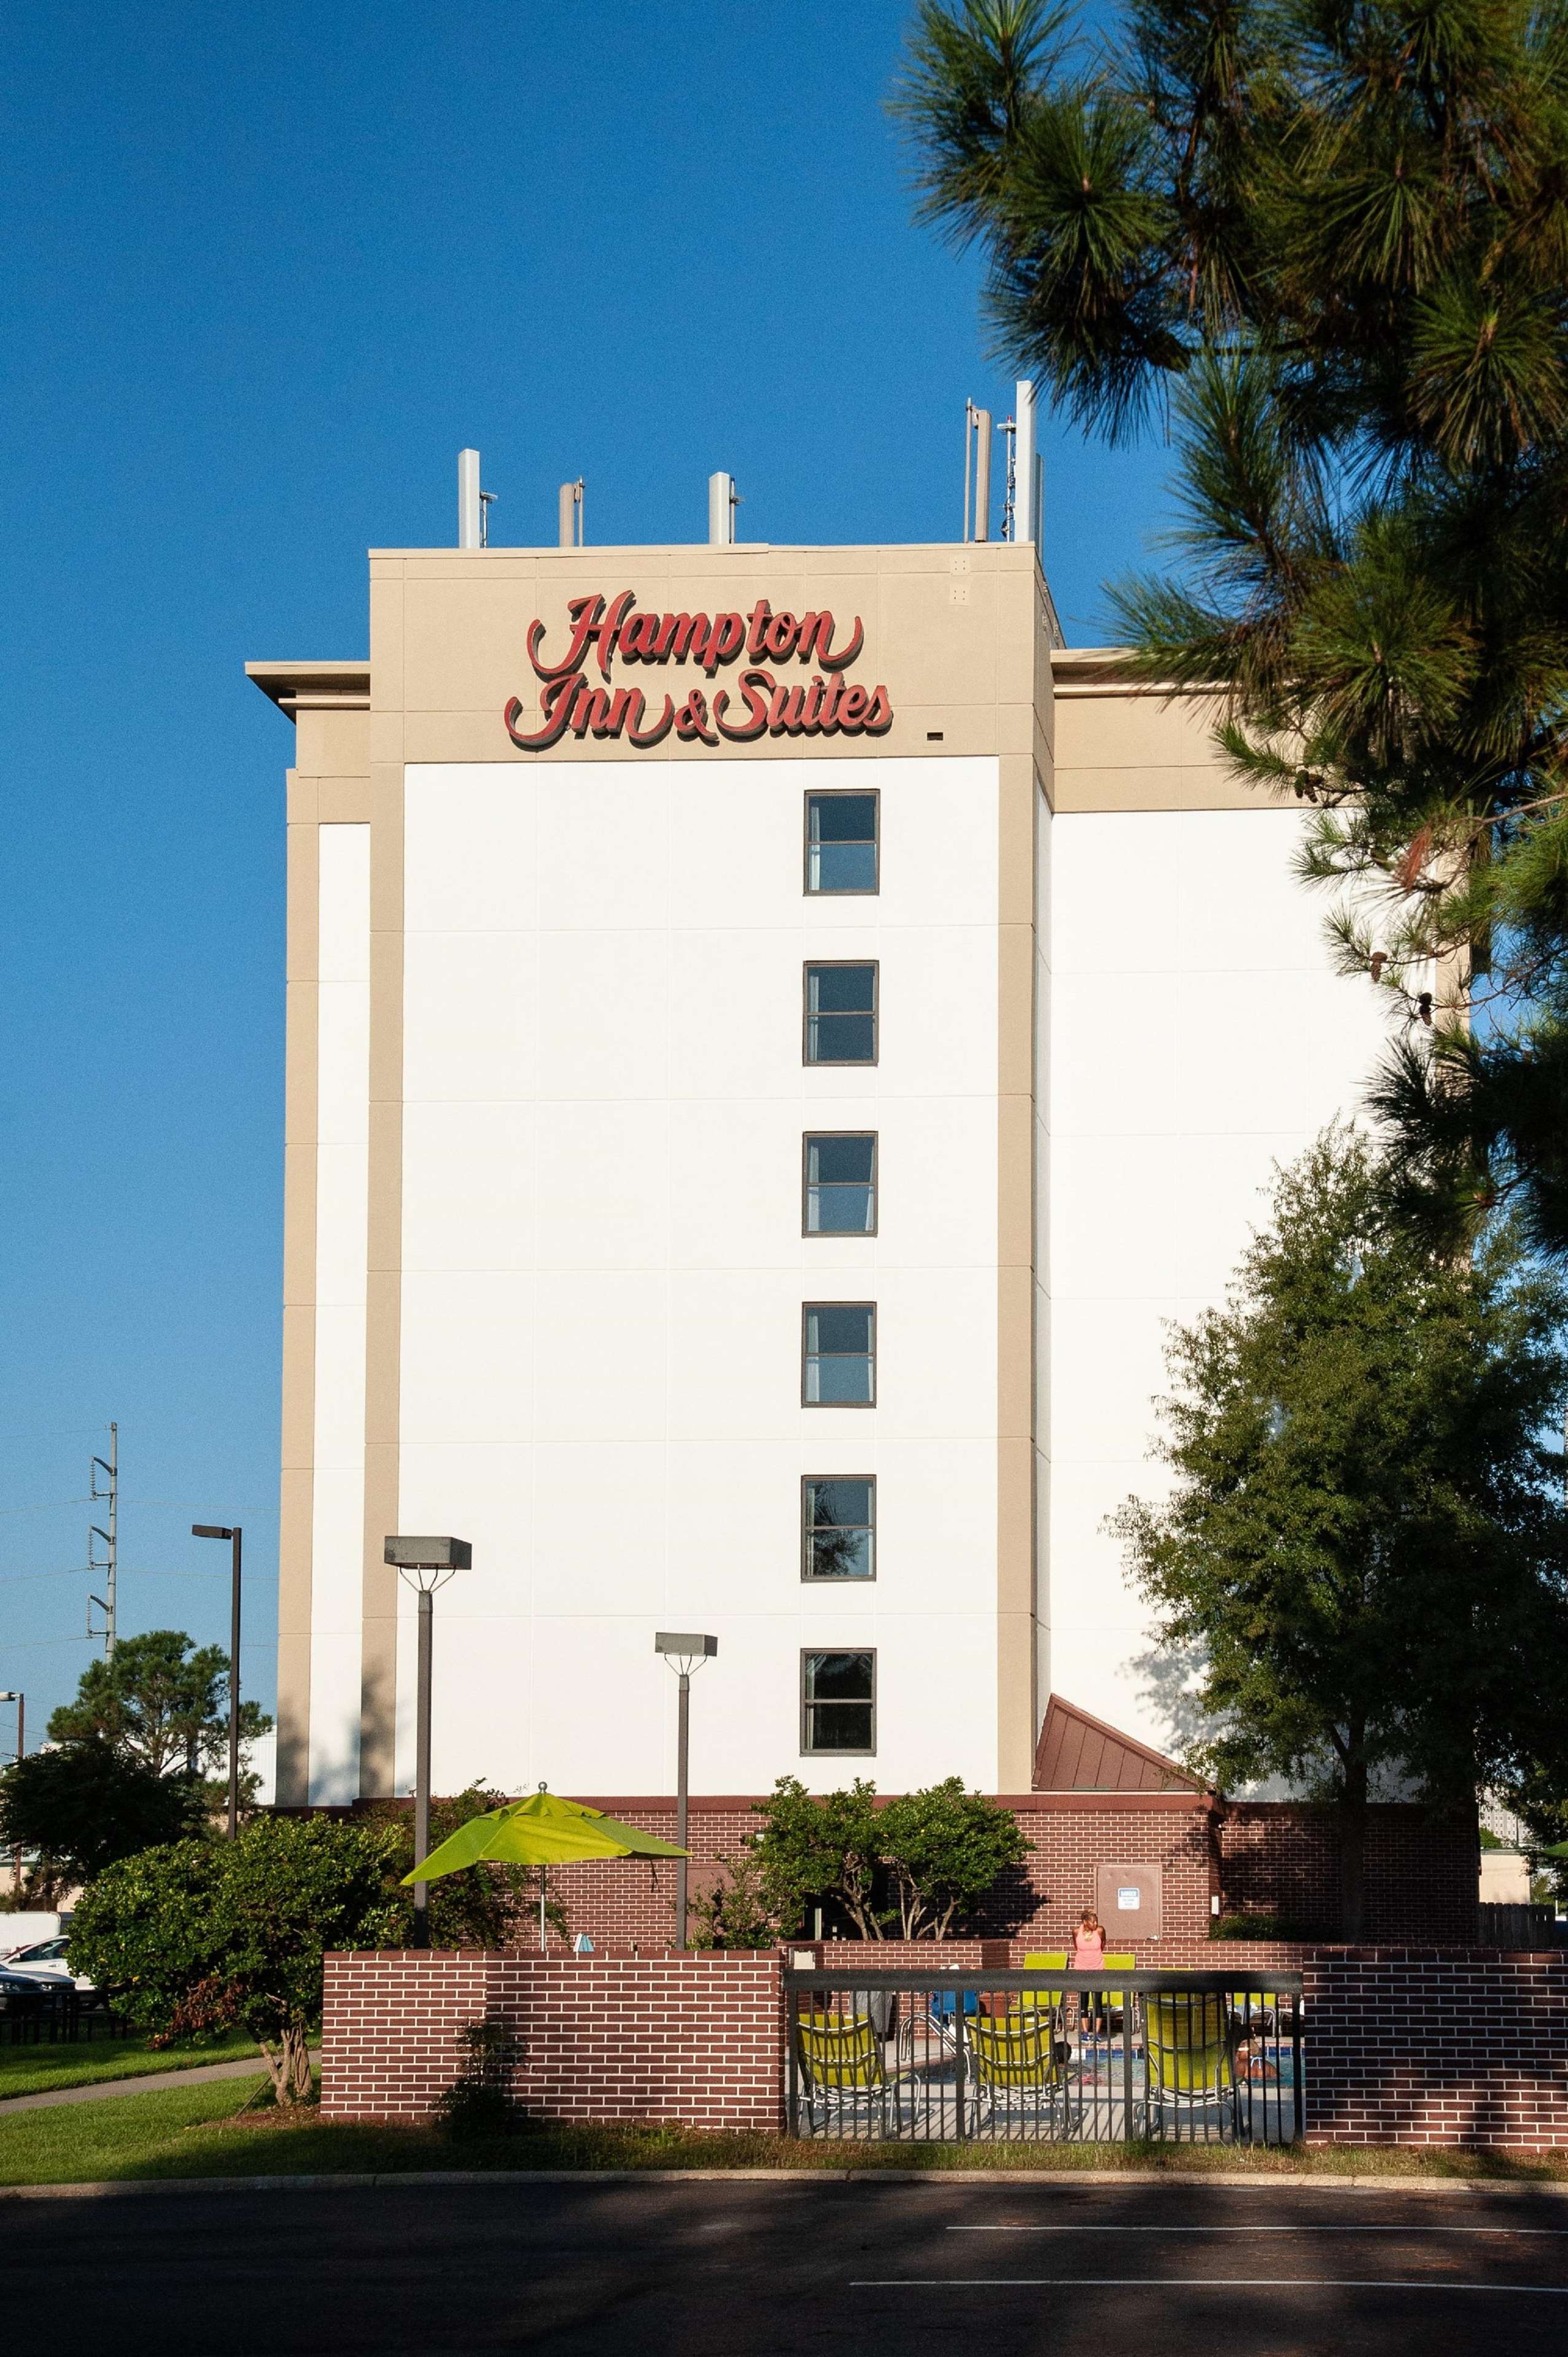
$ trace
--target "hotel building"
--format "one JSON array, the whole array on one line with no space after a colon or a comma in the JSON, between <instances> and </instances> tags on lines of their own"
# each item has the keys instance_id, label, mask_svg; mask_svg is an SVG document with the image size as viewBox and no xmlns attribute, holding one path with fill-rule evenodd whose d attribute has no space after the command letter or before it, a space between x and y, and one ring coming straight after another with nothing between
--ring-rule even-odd
<instances>
[{"instance_id":1,"label":"hotel building","mask_svg":"<svg viewBox=\"0 0 1568 2357\"><path fill-rule=\"evenodd\" d=\"M331 1803L413 1785L413 1598L381 1558L389 1533L456 1533L473 1551L435 1606L435 1784L654 1794L673 1789L674 1700L654 1631L708 1630L719 1642L693 1695L693 1789L762 1793L785 1771L821 1790L863 1774L897 1792L955 1772L988 1792L1025 1792L1049 1689L1156 1746L1166 1733L1146 1694L1144 1620L1105 1517L1160 1471L1147 1460L1165 1322L1220 1296L1272 1171L1353 1100L1381 1038L1373 992L1332 972L1319 905L1292 877L1303 817L1237 784L1215 758L1206 705L1133 684L1110 654L1065 649L1034 547L1026 543L869 547L460 548L371 554L369 660L249 665L297 732L289 787L288 1032L278 1800Z\"/></svg>"}]
</instances>

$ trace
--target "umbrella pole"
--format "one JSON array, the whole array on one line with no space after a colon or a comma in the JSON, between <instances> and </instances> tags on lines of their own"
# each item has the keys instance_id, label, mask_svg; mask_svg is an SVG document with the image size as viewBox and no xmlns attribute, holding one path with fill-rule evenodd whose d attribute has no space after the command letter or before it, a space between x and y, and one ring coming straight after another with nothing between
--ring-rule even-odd
<instances>
[{"instance_id":1,"label":"umbrella pole","mask_svg":"<svg viewBox=\"0 0 1568 2357\"><path fill-rule=\"evenodd\" d=\"M540 1921L540 1947L542 1954L546 1952L546 1939L545 1916L547 1868L542 1864L541 1870Z\"/></svg>"}]
</instances>

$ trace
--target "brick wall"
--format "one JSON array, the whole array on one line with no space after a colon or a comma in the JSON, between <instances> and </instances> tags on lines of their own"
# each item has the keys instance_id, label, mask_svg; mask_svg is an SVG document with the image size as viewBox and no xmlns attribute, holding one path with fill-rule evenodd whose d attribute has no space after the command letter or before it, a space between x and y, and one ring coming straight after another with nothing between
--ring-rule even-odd
<instances>
[{"instance_id":1,"label":"brick wall","mask_svg":"<svg viewBox=\"0 0 1568 2357\"><path fill-rule=\"evenodd\" d=\"M1307 1951L1303 1962L1305 2007L1307 2139L1314 2144L1484 2146L1525 2152L1568 2147L1568 1954L1348 1947Z\"/></svg>"},{"instance_id":2,"label":"brick wall","mask_svg":"<svg viewBox=\"0 0 1568 2357\"><path fill-rule=\"evenodd\" d=\"M1367 1869L1369 1938L1435 1945L1467 1944L1477 1937L1477 1840L1473 1818L1434 1813L1416 1804L1375 1804L1369 1813ZM1333 1810L1304 1803L1229 1803L1218 1826L1221 1900L1227 1911L1256 1910L1283 1916L1302 1934L1333 1941L1340 1928L1338 1837Z\"/></svg>"},{"instance_id":3,"label":"brick wall","mask_svg":"<svg viewBox=\"0 0 1568 2357\"><path fill-rule=\"evenodd\" d=\"M459 2072L458 2030L480 2019L504 2022L517 2047L510 2093L525 2114L566 2121L681 2121L696 2127L777 2131L783 2116L779 1960L769 1954L641 1958L529 1954L521 1952L394 1952L334 1953L327 1957L322 2041L322 2109L325 2118L420 2122Z\"/></svg>"},{"instance_id":4,"label":"brick wall","mask_svg":"<svg viewBox=\"0 0 1568 2357\"><path fill-rule=\"evenodd\" d=\"M1002 1878L972 1929L977 1936L1011 1938L1024 1948L1059 1948L1083 1908L1093 1903L1097 1863L1157 1861L1163 1867L1163 1938L1148 1944L1150 1963L1187 1960L1178 1943L1206 1941L1213 1896L1229 1909L1280 1914L1304 1935L1331 1941L1337 1932L1338 1866L1332 1812L1303 1803L1217 1804L1187 1792L1039 1793L1004 1798L1033 1847L1022 1866ZM1475 1938L1477 1884L1475 1829L1405 1803L1372 1809L1369 1836L1369 1934L1374 1939L1452 1946ZM674 1869L668 1862L625 1858L552 1867L549 1889L565 1909L569 1935L586 1932L599 1948L664 1953L672 1942ZM690 1889L696 1898L721 1875L720 1859L738 1855L758 1824L747 1796L702 1796L690 1803ZM590 1796L612 1814L667 1840L675 1835L672 1800ZM520 1945L531 1936L520 1923Z\"/></svg>"},{"instance_id":5,"label":"brick wall","mask_svg":"<svg viewBox=\"0 0 1568 2357\"><path fill-rule=\"evenodd\" d=\"M779 1958L769 1955L649 1957L386 1952L328 1956L323 2039L323 2111L327 2118L423 2122L458 2072L458 2030L473 2020L501 2020L518 2043L510 2092L525 2113L556 2119L682 2121L697 2127L775 2131L781 2126L783 2064ZM1305 1990L1307 2138L1316 2144L1482 2146L1523 2152L1568 2147L1568 1952L1517 1955L1485 1950L1305 1947L1281 1943L1176 1943L1160 1950L1158 1964L1234 1970L1240 1986L1248 1969L1301 1969ZM981 1968L1020 1960L1026 1943L824 1943L823 1964Z\"/></svg>"}]
</instances>

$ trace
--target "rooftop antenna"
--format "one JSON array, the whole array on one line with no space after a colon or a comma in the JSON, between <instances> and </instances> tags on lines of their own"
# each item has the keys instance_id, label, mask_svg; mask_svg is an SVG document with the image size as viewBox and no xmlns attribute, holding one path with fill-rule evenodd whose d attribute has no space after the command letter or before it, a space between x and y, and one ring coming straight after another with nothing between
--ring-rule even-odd
<instances>
[{"instance_id":1,"label":"rooftop antenna","mask_svg":"<svg viewBox=\"0 0 1568 2357\"><path fill-rule=\"evenodd\" d=\"M735 511L740 500L733 477L721 469L710 475L708 485L708 543L711 547L729 546L735 544Z\"/></svg>"},{"instance_id":2,"label":"rooftop antenna","mask_svg":"<svg viewBox=\"0 0 1568 2357\"><path fill-rule=\"evenodd\" d=\"M90 1468L90 1498L107 1501L106 1529L92 1525L89 1532L89 1574L105 1573L105 1596L90 1595L87 1620L88 1638L103 1637L106 1648L105 1658L112 1663L117 1641L117 1423L110 1423L109 1458L93 1456ZM108 1559L101 1565L94 1557L94 1540L103 1541ZM96 1631L91 1624L94 1607L104 1615L104 1628ZM105 1473L107 1487L101 1491L97 1485L98 1471Z\"/></svg>"},{"instance_id":3,"label":"rooftop antenna","mask_svg":"<svg viewBox=\"0 0 1568 2357\"><path fill-rule=\"evenodd\" d=\"M488 546L489 506L498 498L497 494L480 489L478 496L480 505L479 526L479 544L481 548Z\"/></svg>"},{"instance_id":4,"label":"rooftop antenna","mask_svg":"<svg viewBox=\"0 0 1568 2357\"><path fill-rule=\"evenodd\" d=\"M458 545L460 549L477 549L484 544L482 530L483 501L480 488L480 454L477 449L467 447L459 451L457 461L458 507Z\"/></svg>"},{"instance_id":5,"label":"rooftop antenna","mask_svg":"<svg viewBox=\"0 0 1568 2357\"><path fill-rule=\"evenodd\" d=\"M990 499L992 414L966 399L964 474L964 542L986 543L990 536Z\"/></svg>"},{"instance_id":6,"label":"rooftop antenna","mask_svg":"<svg viewBox=\"0 0 1568 2357\"><path fill-rule=\"evenodd\" d=\"M1037 554L1042 554L1043 500L1043 457L1037 447L1036 388L1031 381L1020 380L1015 382L1015 413L1009 487L1012 528L1007 537L1033 542Z\"/></svg>"},{"instance_id":7,"label":"rooftop antenna","mask_svg":"<svg viewBox=\"0 0 1568 2357\"><path fill-rule=\"evenodd\" d=\"M1005 544L1016 540L1016 490L1017 486L1016 459L1017 425L1015 418L1009 415L996 428L1005 442L1004 483L1001 538Z\"/></svg>"},{"instance_id":8,"label":"rooftop antenna","mask_svg":"<svg viewBox=\"0 0 1568 2357\"><path fill-rule=\"evenodd\" d=\"M584 479L580 477L574 481L563 483L560 487L558 500L558 544L563 550L584 546Z\"/></svg>"}]
</instances>

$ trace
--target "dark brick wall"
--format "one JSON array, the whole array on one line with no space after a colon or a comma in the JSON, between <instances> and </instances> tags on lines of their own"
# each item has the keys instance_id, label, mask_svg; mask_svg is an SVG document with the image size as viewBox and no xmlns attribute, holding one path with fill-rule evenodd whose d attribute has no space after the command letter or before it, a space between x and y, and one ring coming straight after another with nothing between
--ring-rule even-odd
<instances>
[{"instance_id":1,"label":"dark brick wall","mask_svg":"<svg viewBox=\"0 0 1568 2357\"><path fill-rule=\"evenodd\" d=\"M1307 1951L1303 1960L1306 2058L1306 2128L1311 2144L1474 2146L1524 2152L1568 2148L1568 1954L1350 1947Z\"/></svg>"},{"instance_id":2,"label":"dark brick wall","mask_svg":"<svg viewBox=\"0 0 1568 2357\"><path fill-rule=\"evenodd\" d=\"M1375 1941L1413 1942L1425 1945L1467 1944L1477 1938L1478 1875L1477 1834L1473 1817L1445 1815L1416 1804L1376 1804L1369 1812L1367 1851L1368 1933ZM1299 1934L1334 1941L1340 1933L1338 1839L1333 1809L1291 1802L1229 1803L1219 1826L1220 1887L1225 1911L1259 1911L1282 1916Z\"/></svg>"}]
</instances>

